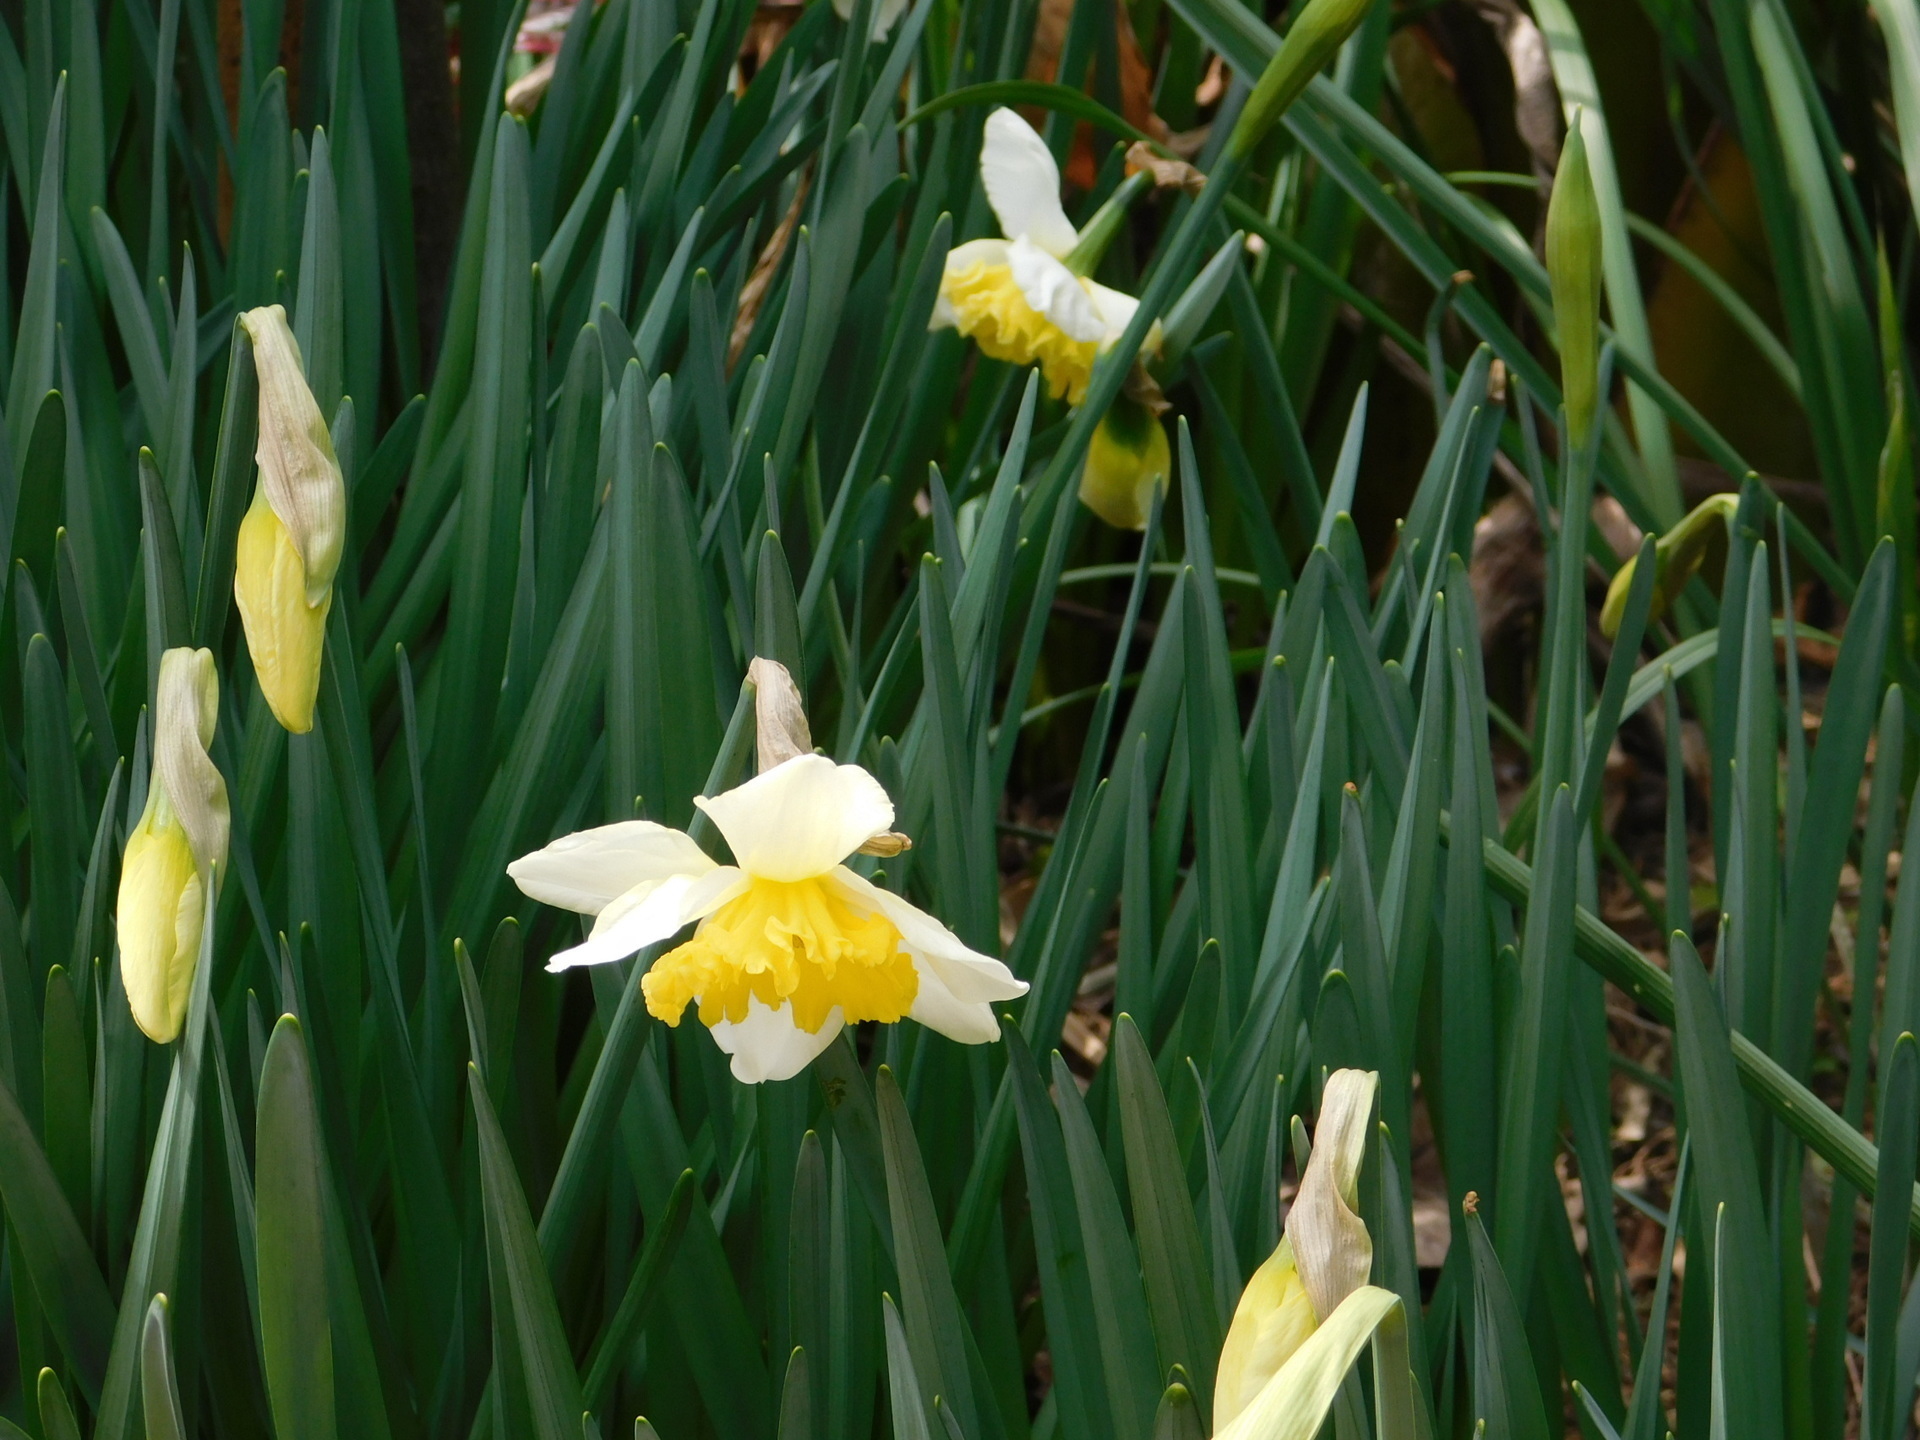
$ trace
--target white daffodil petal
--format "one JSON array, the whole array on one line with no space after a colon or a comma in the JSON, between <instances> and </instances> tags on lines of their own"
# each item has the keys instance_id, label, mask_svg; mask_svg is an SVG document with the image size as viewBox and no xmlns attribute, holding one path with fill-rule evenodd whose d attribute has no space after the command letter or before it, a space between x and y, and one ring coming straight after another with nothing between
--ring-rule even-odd
<instances>
[{"instance_id":1,"label":"white daffodil petal","mask_svg":"<svg viewBox=\"0 0 1920 1440\"><path fill-rule=\"evenodd\" d=\"M1110 345L1117 341L1131 322L1138 308L1138 299L1090 280L1084 286L1104 328L1103 346Z\"/></svg>"},{"instance_id":2,"label":"white daffodil petal","mask_svg":"<svg viewBox=\"0 0 1920 1440\"><path fill-rule=\"evenodd\" d=\"M1003 106L990 113L985 125L980 165L983 186L1005 236L1015 240L1026 238L1054 257L1062 257L1071 251L1079 238L1059 201L1060 179L1058 167L1043 138L1016 112Z\"/></svg>"},{"instance_id":3,"label":"white daffodil petal","mask_svg":"<svg viewBox=\"0 0 1920 1440\"><path fill-rule=\"evenodd\" d=\"M895 810L883 787L864 768L838 764L820 755L798 756L719 796L694 799L725 837L742 869L756 877L789 883L825 874L869 839L892 828Z\"/></svg>"},{"instance_id":4,"label":"white daffodil petal","mask_svg":"<svg viewBox=\"0 0 1920 1440\"><path fill-rule=\"evenodd\" d=\"M218 683L211 651L178 647L163 652L159 673L153 730L153 774L186 834L200 874L226 864L230 827L230 813L225 781L207 753L214 735L218 711Z\"/></svg>"},{"instance_id":5,"label":"white daffodil petal","mask_svg":"<svg viewBox=\"0 0 1920 1440\"><path fill-rule=\"evenodd\" d=\"M949 274L962 272L978 265L998 265L1008 263L1009 241L995 237L988 237L965 242L949 251L943 263L944 270Z\"/></svg>"},{"instance_id":6,"label":"white daffodil petal","mask_svg":"<svg viewBox=\"0 0 1920 1440\"><path fill-rule=\"evenodd\" d=\"M541 902L581 913L598 915L608 905L637 886L678 874L699 875L715 868L715 863L687 834L649 821L619 822L566 835L510 863L507 871L525 895Z\"/></svg>"},{"instance_id":7,"label":"white daffodil petal","mask_svg":"<svg viewBox=\"0 0 1920 1440\"><path fill-rule=\"evenodd\" d=\"M605 963L625 958L650 944L669 937L688 923L702 919L747 889L750 880L735 867L715 867L700 875L679 874L643 883L605 908L586 942L551 956L546 967L552 973L576 966Z\"/></svg>"},{"instance_id":8,"label":"white daffodil petal","mask_svg":"<svg viewBox=\"0 0 1920 1440\"><path fill-rule=\"evenodd\" d=\"M923 977L930 967L937 973L944 989L964 1004L986 1004L1018 998L1028 992L1028 984L1016 978L1003 962L970 949L941 922L900 897L842 866L836 868L829 878L857 906L881 913L899 932Z\"/></svg>"},{"instance_id":9,"label":"white daffodil petal","mask_svg":"<svg viewBox=\"0 0 1920 1440\"><path fill-rule=\"evenodd\" d=\"M914 958L919 985L909 1016L915 1021L960 1043L969 1044L991 1043L999 1039L1000 1029L992 1006L986 1002L960 1000L945 983L944 973L924 957L917 954Z\"/></svg>"},{"instance_id":10,"label":"white daffodil petal","mask_svg":"<svg viewBox=\"0 0 1920 1440\"><path fill-rule=\"evenodd\" d=\"M1061 332L1076 342L1098 342L1105 338L1108 330L1080 278L1050 253L1023 237L1009 244L1006 256L1014 281L1030 307L1054 324Z\"/></svg>"},{"instance_id":11,"label":"white daffodil petal","mask_svg":"<svg viewBox=\"0 0 1920 1440\"><path fill-rule=\"evenodd\" d=\"M749 1000L747 1019L737 1023L723 1020L710 1027L715 1041L730 1057L733 1077L746 1084L790 1079L802 1071L837 1038L844 1024L840 1008L833 1008L818 1033L808 1032L794 1023L791 1005L772 1010L756 997Z\"/></svg>"}]
</instances>

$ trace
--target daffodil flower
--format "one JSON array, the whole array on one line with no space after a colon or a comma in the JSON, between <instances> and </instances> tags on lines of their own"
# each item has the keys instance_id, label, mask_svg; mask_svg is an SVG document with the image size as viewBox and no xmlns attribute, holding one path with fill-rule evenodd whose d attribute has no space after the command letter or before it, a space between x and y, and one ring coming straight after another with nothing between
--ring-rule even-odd
<instances>
[{"instance_id":1,"label":"daffodil flower","mask_svg":"<svg viewBox=\"0 0 1920 1440\"><path fill-rule=\"evenodd\" d=\"M1083 238L1067 218L1059 198L1060 174L1046 143L1018 113L1002 106L986 120L980 167L983 185L1005 237L966 241L948 253L930 328L955 328L991 357L1020 365L1039 364L1051 394L1077 406L1084 399L1096 358L1120 339L1138 309L1138 300L1076 273L1072 263ZM1096 430L1081 477L1079 496L1099 517L1118 528L1144 529L1156 489L1164 491L1170 471L1168 443L1158 417L1163 404L1144 404L1130 394L1117 399ZM1156 352L1162 342L1157 320L1145 345Z\"/></svg>"},{"instance_id":2,"label":"daffodil flower","mask_svg":"<svg viewBox=\"0 0 1920 1440\"><path fill-rule=\"evenodd\" d=\"M1059 167L1041 137L1013 109L995 109L987 118L979 168L987 196L1006 238L983 238L964 243L948 253L930 328L955 328L991 357L1020 365L1039 364L1052 394L1077 404L1084 398L1096 357L1120 338L1137 309L1138 300L1075 273L1066 262L1081 238L1061 207Z\"/></svg>"},{"instance_id":3,"label":"daffodil flower","mask_svg":"<svg viewBox=\"0 0 1920 1440\"><path fill-rule=\"evenodd\" d=\"M1348 1297L1366 1285L1372 1262L1371 1237L1356 1211L1358 1177L1372 1131L1372 1116L1378 1081L1377 1073L1340 1069L1327 1078L1313 1149L1278 1247L1253 1275L1241 1296L1219 1358L1215 1381L1214 1434L1221 1434L1263 1392L1286 1363Z\"/></svg>"},{"instance_id":4,"label":"daffodil flower","mask_svg":"<svg viewBox=\"0 0 1920 1440\"><path fill-rule=\"evenodd\" d=\"M143 812L126 845L116 907L116 922L123 980L134 1019L144 1033L158 1044L173 1040L182 1026L201 942L205 903L226 863L230 818L225 782L208 755L218 716L218 683L210 650L180 647L162 655L153 722L152 771Z\"/></svg>"},{"instance_id":5,"label":"daffodil flower","mask_svg":"<svg viewBox=\"0 0 1920 1440\"><path fill-rule=\"evenodd\" d=\"M791 1078L827 1047L846 1024L869 1020L891 1023L909 1017L962 1043L988 1043L999 1037L992 1004L1021 996L1028 989L999 961L971 950L935 918L849 869L841 862L865 845L898 850L893 805L881 785L863 768L795 752L731 791L694 800L728 843L737 863L717 865L689 835L649 821L621 822L566 836L508 866L521 891L540 901L598 917L586 942L552 956L548 970L619 960L697 921L694 936L655 961L641 983L650 1013L674 1026L692 1003L744 1083ZM762 757L767 760L767 705L761 705Z\"/></svg>"},{"instance_id":6,"label":"daffodil flower","mask_svg":"<svg viewBox=\"0 0 1920 1440\"><path fill-rule=\"evenodd\" d=\"M310 731L318 686L326 621L345 536L346 498L343 479L326 423L306 382L299 348L280 305L248 310L240 319L251 341L259 388L257 456L259 479L253 501L238 530L235 563L234 595L261 690L280 725L295 734Z\"/></svg>"}]
</instances>

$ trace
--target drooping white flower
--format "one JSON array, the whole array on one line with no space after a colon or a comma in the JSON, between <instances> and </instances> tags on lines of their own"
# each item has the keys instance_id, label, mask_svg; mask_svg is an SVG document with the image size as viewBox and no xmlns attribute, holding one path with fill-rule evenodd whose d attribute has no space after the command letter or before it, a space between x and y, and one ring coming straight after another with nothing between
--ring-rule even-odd
<instances>
[{"instance_id":1,"label":"drooping white flower","mask_svg":"<svg viewBox=\"0 0 1920 1440\"><path fill-rule=\"evenodd\" d=\"M948 253L930 328L956 328L990 356L1020 365L1039 364L1053 395L1077 404L1084 396L1096 357L1120 338L1137 309L1138 300L1077 274L1065 262L1080 238L1061 206L1059 169L1045 142L1017 112L1004 107L993 110L986 122L980 162L982 182L1005 237L968 241Z\"/></svg>"},{"instance_id":2,"label":"drooping white flower","mask_svg":"<svg viewBox=\"0 0 1920 1440\"><path fill-rule=\"evenodd\" d=\"M206 898L226 863L230 823L226 785L208 754L218 717L218 683L210 650L179 647L163 653L153 716L153 764L144 810L126 845L116 907L116 924L123 980L133 1016L142 1031L158 1044L171 1041L181 1029L200 948Z\"/></svg>"},{"instance_id":3,"label":"drooping white flower","mask_svg":"<svg viewBox=\"0 0 1920 1440\"><path fill-rule=\"evenodd\" d=\"M994 1003L1017 998L1028 990L1000 961L971 950L934 917L850 870L841 862L872 841L898 849L892 801L868 771L799 752L730 791L694 800L728 842L737 863L717 865L689 835L652 822L628 820L563 837L508 866L511 877L529 897L597 918L586 942L551 957L549 970L619 960L697 921L694 936L656 961L642 982L650 1013L673 1025L693 1003L744 1083L783 1079L796 1075L850 1023L911 1018L965 1044L998 1039Z\"/></svg>"}]
</instances>

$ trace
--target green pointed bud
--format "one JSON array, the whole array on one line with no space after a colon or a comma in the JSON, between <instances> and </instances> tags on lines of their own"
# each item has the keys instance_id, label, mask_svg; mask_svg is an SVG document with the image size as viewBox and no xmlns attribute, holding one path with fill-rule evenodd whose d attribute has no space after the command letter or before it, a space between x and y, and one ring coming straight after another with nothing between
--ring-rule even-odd
<instances>
[{"instance_id":1,"label":"green pointed bud","mask_svg":"<svg viewBox=\"0 0 1920 1440\"><path fill-rule=\"evenodd\" d=\"M1374 0L1309 0L1261 75L1229 139L1228 154L1243 161L1313 79L1334 56L1371 9Z\"/></svg>"},{"instance_id":2,"label":"green pointed bud","mask_svg":"<svg viewBox=\"0 0 1920 1440\"><path fill-rule=\"evenodd\" d=\"M1712 557L1725 558L1727 532L1738 509L1739 496L1732 491L1710 496L1656 541L1654 586L1648 617L1649 624L1664 613L1691 579ZM1610 639L1616 635L1625 611L1637 564L1637 557L1623 565L1612 580L1600 616L1601 631Z\"/></svg>"},{"instance_id":3,"label":"green pointed bud","mask_svg":"<svg viewBox=\"0 0 1920 1440\"><path fill-rule=\"evenodd\" d=\"M1546 220L1545 250L1560 357L1564 401L1571 442L1576 449L1587 443L1598 413L1599 324L1602 281L1602 240L1598 206L1592 184L1581 123L1582 111L1575 109L1555 177Z\"/></svg>"}]
</instances>

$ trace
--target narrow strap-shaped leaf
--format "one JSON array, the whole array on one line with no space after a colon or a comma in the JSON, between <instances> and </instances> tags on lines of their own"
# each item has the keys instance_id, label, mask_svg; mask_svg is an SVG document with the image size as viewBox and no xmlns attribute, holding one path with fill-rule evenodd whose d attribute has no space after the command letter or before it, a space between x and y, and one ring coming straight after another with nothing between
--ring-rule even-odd
<instances>
[{"instance_id":1,"label":"narrow strap-shaped leaf","mask_svg":"<svg viewBox=\"0 0 1920 1440\"><path fill-rule=\"evenodd\" d=\"M665 1280L696 1198L693 1173L687 1170L675 1184L663 1216L649 1227L646 1241L615 1314L595 1344L582 1392L589 1403L604 1404L607 1388L625 1365Z\"/></svg>"},{"instance_id":2,"label":"narrow strap-shaped leaf","mask_svg":"<svg viewBox=\"0 0 1920 1440\"><path fill-rule=\"evenodd\" d=\"M928 1407L901 1319L890 1295L883 1295L882 1299L889 1381L890 1412L895 1440L932 1440Z\"/></svg>"},{"instance_id":3,"label":"narrow strap-shaped leaf","mask_svg":"<svg viewBox=\"0 0 1920 1440\"><path fill-rule=\"evenodd\" d=\"M165 1294L156 1294L147 1310L143 1327L140 1360L142 1394L146 1440L187 1440L186 1426L182 1417L170 1335L170 1308Z\"/></svg>"},{"instance_id":4,"label":"narrow strap-shaped leaf","mask_svg":"<svg viewBox=\"0 0 1920 1440\"><path fill-rule=\"evenodd\" d=\"M901 1279L905 1326L924 1404L930 1409L934 1396L944 1396L959 1417L964 1434L979 1435L976 1399L969 1379L966 1325L953 1285L919 1147L899 1088L889 1069L880 1069L875 1091L886 1166L896 1265Z\"/></svg>"},{"instance_id":5,"label":"narrow strap-shaped leaf","mask_svg":"<svg viewBox=\"0 0 1920 1440\"><path fill-rule=\"evenodd\" d=\"M479 1144L479 1171L489 1243L494 1324L504 1343L516 1351L528 1409L538 1440L574 1440L585 1405L530 1214L505 1141L477 1067L469 1065L469 1083Z\"/></svg>"},{"instance_id":6,"label":"narrow strap-shaped leaf","mask_svg":"<svg viewBox=\"0 0 1920 1440\"><path fill-rule=\"evenodd\" d=\"M1767 1439L1781 1435L1783 1414L1777 1328L1779 1283L1761 1204L1762 1189L1749 1126L1746 1102L1738 1087L1728 1026L1695 948L1683 932L1671 936L1670 963L1674 986L1677 1062L1685 1100L1687 1130L1698 1173L1698 1215L1719 1227L1714 1270L1716 1349L1729 1382L1723 1391L1725 1434ZM1725 1254L1738 1257L1734 1264L1717 1263Z\"/></svg>"},{"instance_id":7,"label":"narrow strap-shaped leaf","mask_svg":"<svg viewBox=\"0 0 1920 1440\"><path fill-rule=\"evenodd\" d=\"M1127 1171L1146 1290L1163 1369L1178 1363L1186 1368L1203 1404L1211 1405L1212 1377L1220 1342L1216 1311L1184 1165L1163 1094L1144 1040L1130 1017L1121 1016L1114 1026L1121 1120L1127 1158Z\"/></svg>"},{"instance_id":8,"label":"narrow strap-shaped leaf","mask_svg":"<svg viewBox=\"0 0 1920 1440\"><path fill-rule=\"evenodd\" d=\"M262 1069L257 1105L255 1223L263 1368L277 1435L284 1440L328 1440L335 1434L333 1354L325 1262L324 1157L305 1042L298 1019L285 1014L275 1026Z\"/></svg>"},{"instance_id":9,"label":"narrow strap-shaped leaf","mask_svg":"<svg viewBox=\"0 0 1920 1440\"><path fill-rule=\"evenodd\" d=\"M1913 1380L1898 1370L1900 1316L1909 1244L1901 1200L1913 1187L1920 1134L1920 1054L1911 1033L1903 1033L1882 1065L1882 1079L1876 1111L1876 1135L1880 1164L1868 1263L1866 1384L1863 1388L1862 1435L1878 1440L1899 1440L1910 1419Z\"/></svg>"},{"instance_id":10,"label":"narrow strap-shaped leaf","mask_svg":"<svg viewBox=\"0 0 1920 1440\"><path fill-rule=\"evenodd\" d=\"M1472 1385L1474 1413L1490 1433L1518 1440L1548 1440L1550 1433L1541 1403L1541 1394L1522 1317L1496 1251L1476 1213L1469 1209L1465 1228L1470 1241L1473 1282Z\"/></svg>"},{"instance_id":11,"label":"narrow strap-shaped leaf","mask_svg":"<svg viewBox=\"0 0 1920 1440\"><path fill-rule=\"evenodd\" d=\"M114 1328L114 1306L90 1248L56 1176L10 1089L0 1084L0 1192L10 1224L22 1242L19 1250L54 1338L88 1401L97 1405L105 1377Z\"/></svg>"},{"instance_id":12,"label":"narrow strap-shaped leaf","mask_svg":"<svg viewBox=\"0 0 1920 1440\"><path fill-rule=\"evenodd\" d=\"M49 1368L43 1368L38 1377L37 1396L42 1428L47 1440L80 1440L80 1431L64 1389L57 1375Z\"/></svg>"},{"instance_id":13,"label":"narrow strap-shaped leaf","mask_svg":"<svg viewBox=\"0 0 1920 1440\"><path fill-rule=\"evenodd\" d=\"M1552 1181L1553 1137L1558 1120L1568 991L1569 938L1574 927L1576 847L1571 795L1564 785L1553 796L1545 823L1536 883L1529 900L1521 960L1520 991L1505 1044L1497 1168L1495 1231L1503 1265L1512 1283L1531 1286L1540 1197Z\"/></svg>"}]
</instances>

